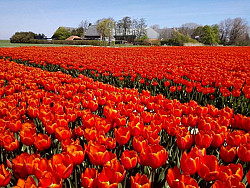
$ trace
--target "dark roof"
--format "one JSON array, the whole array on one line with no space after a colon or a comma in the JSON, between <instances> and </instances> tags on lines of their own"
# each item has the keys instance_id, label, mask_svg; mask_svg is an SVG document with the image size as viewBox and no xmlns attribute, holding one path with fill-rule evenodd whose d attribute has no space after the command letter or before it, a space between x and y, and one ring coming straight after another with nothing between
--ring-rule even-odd
<instances>
[{"instance_id":1,"label":"dark roof","mask_svg":"<svg viewBox=\"0 0 250 188\"><path fill-rule=\"evenodd\" d=\"M85 33L85 36L88 36L86 37L91 36L100 36L100 34L97 30L97 26L96 25L93 25L89 26Z\"/></svg>"}]
</instances>

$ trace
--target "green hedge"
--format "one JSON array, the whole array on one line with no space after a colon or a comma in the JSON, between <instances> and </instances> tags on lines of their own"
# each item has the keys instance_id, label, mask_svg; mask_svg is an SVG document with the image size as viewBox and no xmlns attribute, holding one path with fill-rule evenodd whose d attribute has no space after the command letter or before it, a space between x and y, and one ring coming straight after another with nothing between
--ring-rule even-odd
<instances>
[{"instance_id":1,"label":"green hedge","mask_svg":"<svg viewBox=\"0 0 250 188\"><path fill-rule=\"evenodd\" d=\"M55 44L72 45L85 45L102 46L108 46L109 44L110 43L106 41L92 40L71 40L73 41L65 40L43 40L35 39L31 39L30 42L32 44Z\"/></svg>"}]
</instances>

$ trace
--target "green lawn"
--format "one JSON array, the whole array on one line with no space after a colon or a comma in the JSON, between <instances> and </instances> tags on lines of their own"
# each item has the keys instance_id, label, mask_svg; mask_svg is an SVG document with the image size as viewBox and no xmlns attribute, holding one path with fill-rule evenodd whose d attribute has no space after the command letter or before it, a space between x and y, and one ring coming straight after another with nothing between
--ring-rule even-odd
<instances>
[{"instance_id":1,"label":"green lawn","mask_svg":"<svg viewBox=\"0 0 250 188\"><path fill-rule=\"evenodd\" d=\"M56 44L35 44L19 43L10 43L10 41L8 40L0 40L0 48L3 47L14 47L29 46L38 46L45 47L49 46L47 47L52 46L64 46L66 45Z\"/></svg>"},{"instance_id":2,"label":"green lawn","mask_svg":"<svg viewBox=\"0 0 250 188\"><path fill-rule=\"evenodd\" d=\"M5 47L14 47L29 46L36 46L45 47L49 47L56 46L54 47L66 46L70 46L85 47L89 45L71 45L55 44L36 44L20 43L10 43L10 41L8 40L0 40L0 48ZM118 44L112 47L142 47L138 45L130 45ZM144 45L143 47L145 47Z\"/></svg>"}]
</instances>

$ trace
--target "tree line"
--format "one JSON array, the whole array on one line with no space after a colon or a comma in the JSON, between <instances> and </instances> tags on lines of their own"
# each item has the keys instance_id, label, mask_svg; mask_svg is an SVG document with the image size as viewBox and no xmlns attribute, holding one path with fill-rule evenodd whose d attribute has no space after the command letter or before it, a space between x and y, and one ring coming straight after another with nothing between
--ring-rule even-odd
<instances>
[{"instance_id":1,"label":"tree line","mask_svg":"<svg viewBox=\"0 0 250 188\"><path fill-rule=\"evenodd\" d=\"M211 25L207 25L203 26L195 23L187 23L183 24L179 27L170 29L165 27L161 29L158 24L149 26L160 34L159 40L164 41L169 41L172 43L197 42L205 44L239 45L250 45L249 28L248 23L242 18L238 17L233 19L229 18L222 21L218 24ZM111 41L111 39L114 35L116 40L135 41L142 41L147 40L146 29L147 26L145 18L133 19L128 16L126 16L116 22L113 18L105 18L97 20L95 24L98 32L100 33L101 39ZM59 27L54 33L52 37L54 39L60 40L64 40L72 35L81 37L83 39L86 31L91 25L88 20L84 20L80 22L77 28L73 28ZM30 39L42 39L46 38L44 34L36 34L32 32L17 32L10 38L11 42L26 42Z\"/></svg>"}]
</instances>

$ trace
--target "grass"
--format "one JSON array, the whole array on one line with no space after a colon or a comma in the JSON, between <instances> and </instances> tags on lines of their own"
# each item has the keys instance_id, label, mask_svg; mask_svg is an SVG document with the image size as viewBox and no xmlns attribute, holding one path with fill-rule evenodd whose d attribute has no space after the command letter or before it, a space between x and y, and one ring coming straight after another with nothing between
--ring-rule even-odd
<instances>
[{"instance_id":1,"label":"grass","mask_svg":"<svg viewBox=\"0 0 250 188\"><path fill-rule=\"evenodd\" d=\"M36 44L20 43L10 43L10 41L8 40L0 40L0 48L3 47L14 47L29 46L38 46L43 47L58 46L65 46L67 45L55 44Z\"/></svg>"},{"instance_id":2,"label":"grass","mask_svg":"<svg viewBox=\"0 0 250 188\"><path fill-rule=\"evenodd\" d=\"M53 46L57 47L64 46L74 46L81 47L85 47L88 45L71 45L55 44L36 44L20 43L10 43L10 40L0 40L0 48L5 47L14 47L31 46L48 47L53 47ZM111 47L142 47L139 45L132 45L117 44L117 45ZM143 47L145 47L144 45Z\"/></svg>"}]
</instances>

